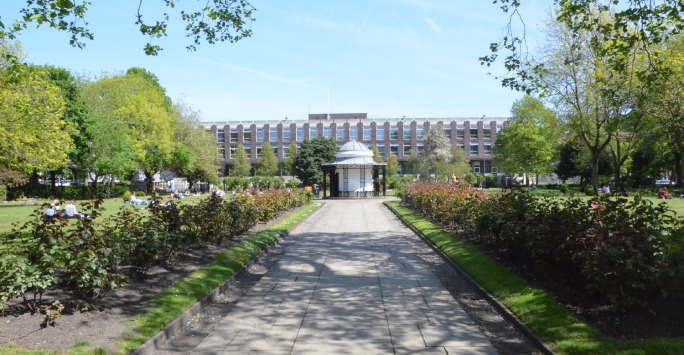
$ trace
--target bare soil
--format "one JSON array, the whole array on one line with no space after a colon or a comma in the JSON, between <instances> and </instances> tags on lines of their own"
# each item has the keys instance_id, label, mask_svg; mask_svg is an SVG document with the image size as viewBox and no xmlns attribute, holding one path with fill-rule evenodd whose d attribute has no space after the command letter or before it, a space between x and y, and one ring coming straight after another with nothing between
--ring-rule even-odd
<instances>
[{"instance_id":1,"label":"bare soil","mask_svg":"<svg viewBox=\"0 0 684 355\"><path fill-rule=\"evenodd\" d=\"M200 268L212 260L219 254L245 239L270 226L291 213L291 211L266 224L260 223L248 232L220 245L211 245L205 249L193 248L182 253L171 264L153 267L144 276L128 272L129 281L125 286L109 292L95 302L91 311L83 312L78 310L85 302L63 288L57 287L46 292L42 298L41 305L47 307L57 300L61 301L65 307L60 316L53 325L42 327L44 314L38 313L32 314L21 298L13 299L5 309L4 316L0 316L0 348L12 345L17 347L44 350L60 350L71 349L78 345L89 348L96 347L103 348L109 353L116 352L116 343L123 331L127 330L126 323L145 314L145 306L154 295L164 290L177 281Z\"/></svg>"}]
</instances>

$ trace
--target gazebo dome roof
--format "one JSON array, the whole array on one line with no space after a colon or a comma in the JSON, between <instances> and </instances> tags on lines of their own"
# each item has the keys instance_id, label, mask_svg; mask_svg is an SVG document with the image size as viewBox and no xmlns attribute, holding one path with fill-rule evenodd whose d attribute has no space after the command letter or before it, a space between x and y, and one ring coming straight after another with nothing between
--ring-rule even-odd
<instances>
[{"instance_id":1,"label":"gazebo dome roof","mask_svg":"<svg viewBox=\"0 0 684 355\"><path fill-rule=\"evenodd\" d=\"M373 152L364 144L355 140L346 143L342 146L340 148L336 154L336 161L333 163L324 165L355 165L359 166L386 165L383 163L376 163L373 159Z\"/></svg>"},{"instance_id":2,"label":"gazebo dome roof","mask_svg":"<svg viewBox=\"0 0 684 355\"><path fill-rule=\"evenodd\" d=\"M372 157L374 153L367 147L363 143L353 140L343 145L336 154L337 159L343 158Z\"/></svg>"}]
</instances>

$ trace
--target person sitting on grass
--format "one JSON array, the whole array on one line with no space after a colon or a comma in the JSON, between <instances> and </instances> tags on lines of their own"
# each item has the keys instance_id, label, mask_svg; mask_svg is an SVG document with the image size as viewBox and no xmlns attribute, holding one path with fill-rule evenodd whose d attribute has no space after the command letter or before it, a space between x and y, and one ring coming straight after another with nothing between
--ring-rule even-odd
<instances>
[{"instance_id":1,"label":"person sitting on grass","mask_svg":"<svg viewBox=\"0 0 684 355\"><path fill-rule=\"evenodd\" d=\"M55 215L55 210L51 204L49 203L45 203L44 205L43 203L43 208L45 208L45 217L50 218L54 217Z\"/></svg>"},{"instance_id":2,"label":"person sitting on grass","mask_svg":"<svg viewBox=\"0 0 684 355\"><path fill-rule=\"evenodd\" d=\"M132 192L130 199L131 204L136 205L141 205L145 204L145 205L149 203L149 201L147 200L138 199L135 194L135 192Z\"/></svg>"},{"instance_id":3,"label":"person sitting on grass","mask_svg":"<svg viewBox=\"0 0 684 355\"><path fill-rule=\"evenodd\" d=\"M71 199L65 207L64 210L64 217L69 218L82 218L82 214L79 214L75 205L75 200Z\"/></svg>"},{"instance_id":4,"label":"person sitting on grass","mask_svg":"<svg viewBox=\"0 0 684 355\"><path fill-rule=\"evenodd\" d=\"M666 187L664 187L660 189L658 193L658 199L672 199L672 195L671 195Z\"/></svg>"}]
</instances>

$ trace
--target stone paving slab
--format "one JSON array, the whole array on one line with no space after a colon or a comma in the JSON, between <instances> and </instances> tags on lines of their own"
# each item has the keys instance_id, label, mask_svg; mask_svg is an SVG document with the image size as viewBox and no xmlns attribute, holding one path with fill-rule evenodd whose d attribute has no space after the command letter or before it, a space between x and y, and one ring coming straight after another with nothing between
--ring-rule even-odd
<instances>
[{"instance_id":1,"label":"stone paving slab","mask_svg":"<svg viewBox=\"0 0 684 355\"><path fill-rule=\"evenodd\" d=\"M496 350L421 258L405 238L413 233L406 228L377 200L348 200L329 202L316 214L316 218L291 232L298 239L265 275L236 305L199 344L193 352L199 354L219 353L252 354L371 354L404 353L437 354L456 353L495 354Z\"/></svg>"}]
</instances>

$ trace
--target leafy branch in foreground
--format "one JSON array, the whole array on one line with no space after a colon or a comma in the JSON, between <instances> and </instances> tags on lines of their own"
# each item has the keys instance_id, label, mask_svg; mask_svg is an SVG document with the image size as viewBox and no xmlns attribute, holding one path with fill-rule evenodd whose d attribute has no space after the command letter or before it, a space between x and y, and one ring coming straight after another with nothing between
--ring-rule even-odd
<instances>
[{"instance_id":1,"label":"leafy branch in foreground","mask_svg":"<svg viewBox=\"0 0 684 355\"><path fill-rule=\"evenodd\" d=\"M192 39L192 43L185 48L193 51L204 41L210 44L227 41L233 43L245 37L250 37L252 33L250 25L255 19L253 15L256 10L247 0L213 0L204 2L196 1L180 11L181 19L185 24L186 36ZM0 19L0 39L7 39L14 40L18 33L28 29L29 24L35 23L38 27L45 25L59 31L67 32L70 36L69 42L72 46L83 49L86 45L85 40L94 40L94 34L88 26L86 18L93 1L86 0L26 0L26 4L20 11L20 18L7 27ZM163 13L160 20L147 21L143 16L143 0L139 0L135 22L143 36L149 36L150 40L145 46L144 50L147 55L156 55L163 49L158 45L152 44L151 39L167 36L168 23L172 20L168 12ZM175 9L180 4L180 0L160 0L166 8Z\"/></svg>"}]
</instances>

